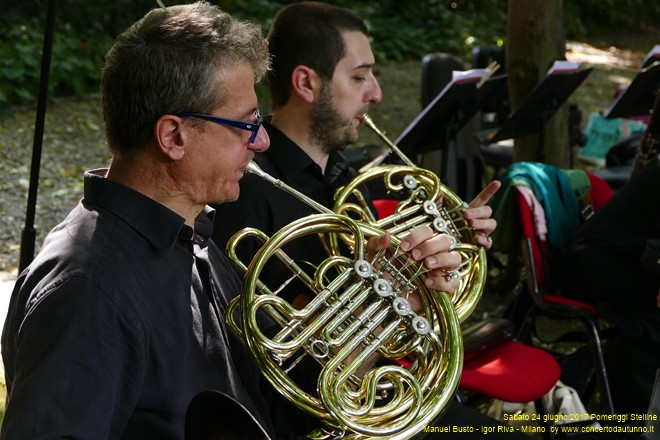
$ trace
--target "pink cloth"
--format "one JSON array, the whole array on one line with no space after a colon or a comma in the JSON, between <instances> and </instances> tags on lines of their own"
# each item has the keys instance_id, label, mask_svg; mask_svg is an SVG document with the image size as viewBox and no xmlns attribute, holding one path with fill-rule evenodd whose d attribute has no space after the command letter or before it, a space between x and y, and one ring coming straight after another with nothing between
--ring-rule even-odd
<instances>
[{"instance_id":1,"label":"pink cloth","mask_svg":"<svg viewBox=\"0 0 660 440\"><path fill-rule=\"evenodd\" d=\"M546 240L547 234L547 225L546 221L545 210L536 197L531 188L523 185L516 185L516 189L519 191L526 201L530 209L534 216L535 230L538 237L543 240Z\"/></svg>"}]
</instances>

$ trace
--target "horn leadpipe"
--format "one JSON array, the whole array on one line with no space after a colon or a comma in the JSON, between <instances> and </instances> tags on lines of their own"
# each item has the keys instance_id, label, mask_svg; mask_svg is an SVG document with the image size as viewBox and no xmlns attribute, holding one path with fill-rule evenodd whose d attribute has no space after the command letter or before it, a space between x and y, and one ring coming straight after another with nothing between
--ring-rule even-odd
<instances>
[{"instance_id":1,"label":"horn leadpipe","mask_svg":"<svg viewBox=\"0 0 660 440\"><path fill-rule=\"evenodd\" d=\"M394 152L407 166L416 166L383 132L378 129L366 112L360 119L364 124L375 132L388 147L390 151L385 151L370 162L360 168L359 173L363 172L375 166L380 165L391 152ZM476 85L476 88L480 88L500 67L496 61L492 61L486 68L486 72Z\"/></svg>"},{"instance_id":2,"label":"horn leadpipe","mask_svg":"<svg viewBox=\"0 0 660 440\"><path fill-rule=\"evenodd\" d=\"M332 210L319 203L292 187L277 179L265 172L252 160L248 165L246 169L247 172L254 174L270 183L274 186L284 191L321 213L328 214L335 214Z\"/></svg>"},{"instance_id":3,"label":"horn leadpipe","mask_svg":"<svg viewBox=\"0 0 660 440\"><path fill-rule=\"evenodd\" d=\"M360 119L363 124L369 128L386 144L390 151L387 151L377 157L372 161L360 168L359 173L363 172L370 168L379 165L392 151L407 165L413 167L417 166L378 128L368 114L364 113Z\"/></svg>"}]
</instances>

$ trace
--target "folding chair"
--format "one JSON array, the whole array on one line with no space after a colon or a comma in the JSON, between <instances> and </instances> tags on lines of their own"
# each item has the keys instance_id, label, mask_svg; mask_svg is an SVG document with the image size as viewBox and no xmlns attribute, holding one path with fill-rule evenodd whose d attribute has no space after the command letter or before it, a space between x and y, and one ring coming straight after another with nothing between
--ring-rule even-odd
<instances>
[{"instance_id":1,"label":"folding chair","mask_svg":"<svg viewBox=\"0 0 660 440\"><path fill-rule=\"evenodd\" d=\"M463 329L465 355L462 374L459 386L459 399L469 405L471 397L485 397L511 403L523 404L533 402L541 425L545 427L545 438L554 438L550 429L550 424L545 417L547 410L543 397L557 384L561 374L560 365L554 357L544 350L516 341L513 337L514 327L512 321L496 318L490 318Z\"/></svg>"},{"instance_id":2,"label":"folding chair","mask_svg":"<svg viewBox=\"0 0 660 440\"><path fill-rule=\"evenodd\" d=\"M593 304L563 296L553 281L553 262L549 256L550 252L547 239L539 234L534 209L530 204L522 188L519 185L516 189L516 201L522 237L522 255L527 277L528 290L531 295L532 305L521 325L518 335L521 340L531 344L534 337L546 347L552 342L583 342L586 335L586 346L591 354L596 379L599 386L602 409L613 414L614 411L604 358L603 330L596 306ZM548 333L556 333L556 329L540 330L537 320L541 316L561 321L576 320L581 324L580 339L575 339L573 333L566 333L560 338ZM598 209L611 198L612 192L604 181L593 175L588 175L592 190L590 204L580 211L587 216L590 209ZM593 376L590 376L588 390L593 388ZM574 222L580 222L577 217Z\"/></svg>"}]
</instances>

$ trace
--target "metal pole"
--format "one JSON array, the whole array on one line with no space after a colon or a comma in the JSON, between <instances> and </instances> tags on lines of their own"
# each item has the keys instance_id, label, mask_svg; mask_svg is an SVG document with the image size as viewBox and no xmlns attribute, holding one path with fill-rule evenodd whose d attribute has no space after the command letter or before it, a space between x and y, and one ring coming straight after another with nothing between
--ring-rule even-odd
<instances>
[{"instance_id":1,"label":"metal pole","mask_svg":"<svg viewBox=\"0 0 660 440\"><path fill-rule=\"evenodd\" d=\"M25 224L22 234L19 263L19 274L33 261L36 238L36 230L34 226L37 194L43 139L50 67L55 20L56 0L49 0L46 25L43 44L38 102L35 125L33 149Z\"/></svg>"}]
</instances>

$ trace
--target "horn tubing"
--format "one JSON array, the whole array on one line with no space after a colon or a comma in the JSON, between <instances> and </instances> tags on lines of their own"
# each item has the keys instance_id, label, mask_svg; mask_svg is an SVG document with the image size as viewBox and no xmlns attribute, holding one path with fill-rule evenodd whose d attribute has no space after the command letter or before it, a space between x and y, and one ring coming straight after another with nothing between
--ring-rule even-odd
<instances>
[{"instance_id":1,"label":"horn tubing","mask_svg":"<svg viewBox=\"0 0 660 440\"><path fill-rule=\"evenodd\" d=\"M344 207L358 214L363 221L386 231L399 238L408 230L420 224L427 224L416 218L421 212L404 209L409 205L420 204L426 200L438 203L437 212L426 212L435 231L442 233L446 233L453 239L454 250L460 251L462 259L471 264L462 266L459 286L451 296L460 320L463 321L475 310L483 291L486 275L486 258L485 249L479 246L458 246L459 243L473 243L477 240L474 232L460 213L469 206L440 181L439 177L431 171L414 165L384 133L378 129L367 114L362 114L361 121L375 132L407 165L388 165L372 166L380 163L375 160L361 168L360 173L350 182L335 193L335 212L344 213ZM400 202L399 211L389 217L370 223L368 214L362 214L356 209L357 205L347 202L348 196L354 195L360 185L365 185L371 180L382 177L387 190L397 194L403 191L408 194ZM405 181L406 175L410 175L423 185L419 186ZM404 179L400 184L396 184L392 179L396 177Z\"/></svg>"},{"instance_id":2,"label":"horn tubing","mask_svg":"<svg viewBox=\"0 0 660 440\"><path fill-rule=\"evenodd\" d=\"M378 128L368 114L364 113L360 119L364 125L371 129L388 147L393 152L407 165L413 167L417 166ZM375 160L364 166L360 170L360 172L380 164L384 160L387 155L377 157Z\"/></svg>"},{"instance_id":3,"label":"horn tubing","mask_svg":"<svg viewBox=\"0 0 660 440\"><path fill-rule=\"evenodd\" d=\"M287 185L280 180L275 178L262 170L253 160L248 165L246 171L256 175L272 184L274 186L286 192L321 213L326 214L334 214L333 211L293 188Z\"/></svg>"},{"instance_id":4,"label":"horn tubing","mask_svg":"<svg viewBox=\"0 0 660 440\"><path fill-rule=\"evenodd\" d=\"M341 270L343 262L364 260L366 239L386 232L381 227L336 213L268 174L251 161L246 171L258 176L319 212L292 222L267 239L247 268L238 311L232 306L232 314L240 314L240 325L231 326L233 331L239 328L261 371L281 395L306 412L319 418L327 430L353 439L386 436L390 439L407 439L433 421L447 406L458 386L463 358L460 318L449 296L425 288L417 277L416 269L403 264L404 276L400 282L412 282L419 290L431 332L423 334L409 326L412 315L398 312L392 307L390 294L384 302L374 290L373 279L383 274L364 272L357 265ZM297 271L298 265L284 254L282 247L297 238L322 234L341 236L351 250L351 259L341 257L342 251L334 250L313 276L313 281ZM260 283L259 276L271 258L278 258L308 283L317 294L302 310L294 307L276 294L263 294L269 289ZM322 365L315 394L303 391L288 372L297 366L303 356L310 356ZM370 368L362 378L355 374L376 351L387 358L393 353L416 353L415 367L409 369L393 366ZM257 315L261 309L281 326L272 339L268 338L261 328ZM374 404L385 388L393 400L382 406ZM325 272L339 265L340 275L326 283ZM389 250L397 255L400 238L393 235ZM328 353L324 354L323 346L332 347Z\"/></svg>"}]
</instances>

